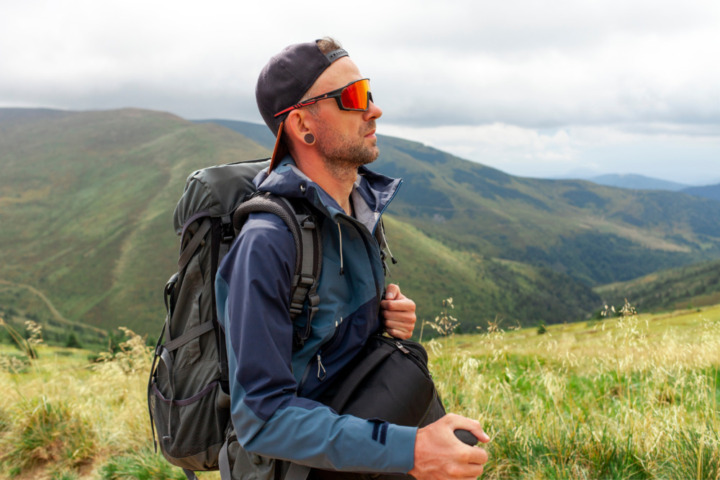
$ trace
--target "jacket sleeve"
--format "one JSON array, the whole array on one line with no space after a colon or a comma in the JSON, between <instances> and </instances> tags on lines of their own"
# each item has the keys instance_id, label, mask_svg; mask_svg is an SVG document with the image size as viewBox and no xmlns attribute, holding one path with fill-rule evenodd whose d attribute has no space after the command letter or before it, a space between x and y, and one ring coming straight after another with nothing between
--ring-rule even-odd
<instances>
[{"instance_id":1,"label":"jacket sleeve","mask_svg":"<svg viewBox=\"0 0 720 480\"><path fill-rule=\"evenodd\" d=\"M228 354L233 423L240 443L249 452L320 468L350 471L406 473L413 468L416 428L366 420L347 415L338 415L328 407L312 400L296 396L297 384L292 368L292 340L293 328L289 313L289 301L291 280L294 273L295 248L291 233L279 218L270 214L253 214L246 223L239 237L221 264L216 281L218 317L225 327Z\"/></svg>"}]
</instances>

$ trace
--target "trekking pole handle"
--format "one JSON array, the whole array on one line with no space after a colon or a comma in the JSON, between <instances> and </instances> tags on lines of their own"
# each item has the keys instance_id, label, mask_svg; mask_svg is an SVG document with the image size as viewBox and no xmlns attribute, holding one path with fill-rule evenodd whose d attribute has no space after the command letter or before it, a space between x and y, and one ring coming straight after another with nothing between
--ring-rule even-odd
<instances>
[{"instance_id":1,"label":"trekking pole handle","mask_svg":"<svg viewBox=\"0 0 720 480\"><path fill-rule=\"evenodd\" d=\"M475 446L479 441L477 437L468 430L458 429L453 432L457 438L464 443L470 446Z\"/></svg>"}]
</instances>

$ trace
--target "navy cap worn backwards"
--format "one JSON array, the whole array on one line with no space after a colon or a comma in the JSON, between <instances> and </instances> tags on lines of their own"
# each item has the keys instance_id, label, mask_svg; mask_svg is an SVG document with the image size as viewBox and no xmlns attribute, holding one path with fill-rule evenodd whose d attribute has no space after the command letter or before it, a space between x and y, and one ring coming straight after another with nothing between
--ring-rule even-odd
<instances>
[{"instance_id":1,"label":"navy cap worn backwards","mask_svg":"<svg viewBox=\"0 0 720 480\"><path fill-rule=\"evenodd\" d=\"M272 169L281 158L276 158L287 152L282 138L281 125L287 114L276 118L275 114L299 102L321 74L336 60L348 55L345 50L339 49L326 54L321 51L316 41L288 46L278 54L272 57L260 73L256 88L256 99L259 110L265 122L277 137L275 149L270 169Z\"/></svg>"}]
</instances>

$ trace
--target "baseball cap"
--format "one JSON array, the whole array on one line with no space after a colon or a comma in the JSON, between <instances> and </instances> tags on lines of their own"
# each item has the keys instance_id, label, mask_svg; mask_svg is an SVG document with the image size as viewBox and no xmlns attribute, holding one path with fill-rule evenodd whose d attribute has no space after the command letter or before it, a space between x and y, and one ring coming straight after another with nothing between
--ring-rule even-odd
<instances>
[{"instance_id":1,"label":"baseball cap","mask_svg":"<svg viewBox=\"0 0 720 480\"><path fill-rule=\"evenodd\" d=\"M262 70L259 76L256 88L256 99L259 110L266 124L276 136L276 141L269 169L270 172L288 152L282 133L284 121L288 114L275 117L276 113L298 103L323 72L336 60L348 55L347 51L341 48L326 54L321 51L317 41L290 45L271 58Z\"/></svg>"}]
</instances>

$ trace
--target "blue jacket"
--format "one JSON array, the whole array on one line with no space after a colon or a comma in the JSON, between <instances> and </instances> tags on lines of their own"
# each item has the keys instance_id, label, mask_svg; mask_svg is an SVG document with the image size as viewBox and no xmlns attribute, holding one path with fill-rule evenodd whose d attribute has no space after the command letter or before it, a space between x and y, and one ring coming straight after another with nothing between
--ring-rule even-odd
<instances>
[{"instance_id":1,"label":"blue jacket","mask_svg":"<svg viewBox=\"0 0 720 480\"><path fill-rule=\"evenodd\" d=\"M350 471L406 473L413 468L416 428L374 422L347 415L340 415L315 400L362 347L367 338L383 326L378 307L384 290L384 275L379 245L372 235L382 214L402 181L381 176L361 167L352 197L356 219L346 215L336 201L296 168L292 159L288 156L269 175L263 171L254 179L258 189L291 198L305 198L321 212L320 222L323 258L318 288L319 310L313 320L312 333L302 349L292 352L293 325L289 313L289 298L296 253L292 235L281 219L271 214L252 214L220 266L216 280L217 308L226 333L230 378L232 420L240 443L248 452L321 468ZM304 323L306 316L302 314L295 322Z\"/></svg>"}]
</instances>

